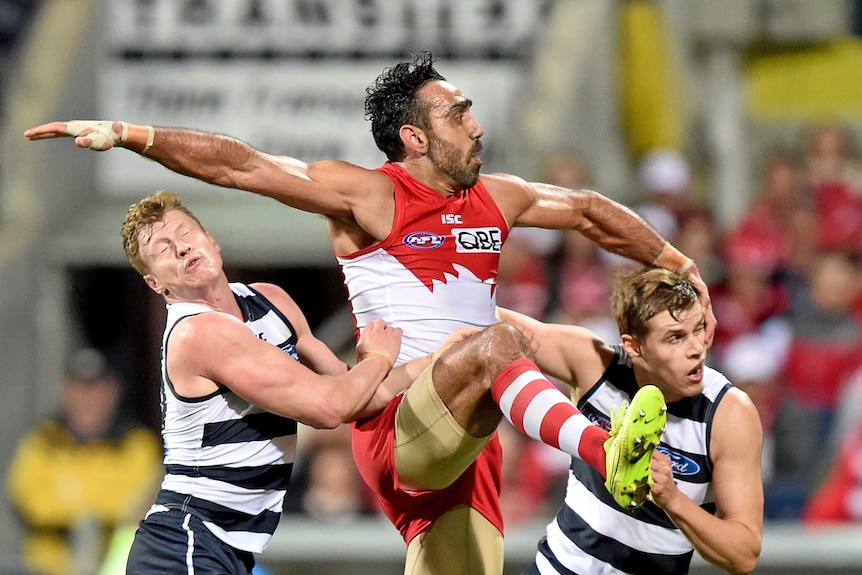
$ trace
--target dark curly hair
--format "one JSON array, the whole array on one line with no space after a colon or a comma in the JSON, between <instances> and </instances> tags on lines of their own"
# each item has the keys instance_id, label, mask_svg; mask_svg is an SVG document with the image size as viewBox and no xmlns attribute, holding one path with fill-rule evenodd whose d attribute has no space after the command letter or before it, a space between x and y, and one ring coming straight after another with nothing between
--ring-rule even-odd
<instances>
[{"instance_id":1,"label":"dark curly hair","mask_svg":"<svg viewBox=\"0 0 862 575\"><path fill-rule=\"evenodd\" d=\"M399 135L400 127L408 123L427 130L427 110L417 98L418 91L430 81L446 79L433 68L434 57L430 51L423 51L413 55L412 62L402 62L392 67L386 68L366 90L365 109L365 119L371 121L371 131L377 146L390 161L399 161L404 159L405 151Z\"/></svg>"}]
</instances>

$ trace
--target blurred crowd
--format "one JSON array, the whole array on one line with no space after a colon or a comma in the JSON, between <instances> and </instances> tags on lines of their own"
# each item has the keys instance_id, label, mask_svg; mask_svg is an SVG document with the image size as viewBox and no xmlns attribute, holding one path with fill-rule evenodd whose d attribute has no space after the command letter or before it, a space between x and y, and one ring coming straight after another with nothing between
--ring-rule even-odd
<instances>
[{"instance_id":1,"label":"blurred crowd","mask_svg":"<svg viewBox=\"0 0 862 575\"><path fill-rule=\"evenodd\" d=\"M7 495L19 517L23 533L21 564L29 575L113 575L124 570L100 571L117 535L138 522L153 500L162 474L162 445L157 433L128 416L124 405L122 376L113 368L105 355L94 348L84 348L70 353L60 386L60 400L56 412L34 424L20 440L6 475Z\"/></svg>"},{"instance_id":2,"label":"blurred crowd","mask_svg":"<svg viewBox=\"0 0 862 575\"><path fill-rule=\"evenodd\" d=\"M703 197L690 161L677 150L657 150L643 157L637 166L638 190L631 207L696 262L712 296L719 327L707 361L750 395L761 415L765 435L763 459L766 521L840 522L862 520L862 159L842 125L814 125L794 149L773 151L762 159L757 186L735 222L722 226ZM98 550L108 550L113 529L132 526L154 494L160 472L158 436L117 416L117 377L91 349L74 356L63 386L63 403L57 416L35 427L22 441L7 478L7 492L26 529L25 560L34 573L52 573L40 567L40 555L53 565L81 564L69 544L89 532ZM499 271L498 304L544 320L588 326L610 342L620 337L610 313L609 297L616 275L640 265L601 250L578 232L515 229L504 247ZM301 429L293 480L284 511L332 525L379 514L374 500L361 481L352 458L348 426L330 430ZM504 448L503 509L508 527L550 519L562 501L569 462L566 455L518 433L504 420L499 429ZM578 155L561 155L548 159L542 180L571 188L592 188L589 171Z\"/></svg>"}]
</instances>

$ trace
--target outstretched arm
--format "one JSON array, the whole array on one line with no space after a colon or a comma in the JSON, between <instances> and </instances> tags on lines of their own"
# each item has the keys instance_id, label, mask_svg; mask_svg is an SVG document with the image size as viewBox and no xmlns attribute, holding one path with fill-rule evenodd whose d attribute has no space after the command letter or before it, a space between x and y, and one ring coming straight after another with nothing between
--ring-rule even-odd
<instances>
[{"instance_id":1,"label":"outstretched arm","mask_svg":"<svg viewBox=\"0 0 862 575\"><path fill-rule=\"evenodd\" d=\"M353 213L357 189L362 191L367 203L369 191L373 191L375 184L383 183L382 191L388 191L380 174L345 162L331 161L308 164L297 159L266 154L235 138L223 135L192 130L135 125L116 121L71 121L47 123L27 130L24 135L31 141L72 136L79 147L102 151L122 147L154 160L172 171L223 187L240 189L273 198L292 207L329 216L346 217Z\"/></svg>"},{"instance_id":2,"label":"outstretched arm","mask_svg":"<svg viewBox=\"0 0 862 575\"><path fill-rule=\"evenodd\" d=\"M704 510L677 488L673 480L670 459L656 449L651 462L651 474L656 484L650 489L653 501L664 510L706 560L733 574L749 573L756 567L762 544L763 516L763 495L761 469L762 432L759 418L752 402L741 390L732 387L719 405L715 417L710 448L713 461L713 485L717 510L715 516Z\"/></svg>"},{"instance_id":3,"label":"outstretched arm","mask_svg":"<svg viewBox=\"0 0 862 575\"><path fill-rule=\"evenodd\" d=\"M483 181L494 196L511 225L559 229L575 229L605 249L648 266L660 267L689 276L699 291L706 318L707 348L711 345L715 330L716 322L708 289L693 261L671 245L641 217L628 207L592 190L575 190L543 183L529 183L510 175L496 174L484 177Z\"/></svg>"}]
</instances>

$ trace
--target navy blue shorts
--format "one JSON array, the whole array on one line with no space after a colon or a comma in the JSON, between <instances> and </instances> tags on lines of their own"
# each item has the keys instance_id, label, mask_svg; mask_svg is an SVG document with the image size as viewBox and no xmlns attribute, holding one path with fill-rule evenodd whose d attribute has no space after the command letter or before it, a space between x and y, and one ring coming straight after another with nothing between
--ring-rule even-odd
<instances>
[{"instance_id":1,"label":"navy blue shorts","mask_svg":"<svg viewBox=\"0 0 862 575\"><path fill-rule=\"evenodd\" d=\"M127 563L126 575L163 575L169 573L179 575L251 575L256 561L252 553L239 550L223 542L204 526L200 518L177 509L154 513L139 523Z\"/></svg>"}]
</instances>

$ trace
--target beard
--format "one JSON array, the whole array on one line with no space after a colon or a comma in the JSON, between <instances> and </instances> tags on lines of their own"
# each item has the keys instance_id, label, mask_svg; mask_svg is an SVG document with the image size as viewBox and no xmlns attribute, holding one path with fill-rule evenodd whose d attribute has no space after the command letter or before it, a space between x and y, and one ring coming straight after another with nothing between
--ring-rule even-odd
<instances>
[{"instance_id":1,"label":"beard","mask_svg":"<svg viewBox=\"0 0 862 575\"><path fill-rule=\"evenodd\" d=\"M477 163L476 167L471 166L472 158L483 149L481 142L476 140L472 149L466 154L462 154L459 149L449 142L429 133L428 157L434 166L455 182L461 190L473 187L478 181L481 162Z\"/></svg>"}]
</instances>

